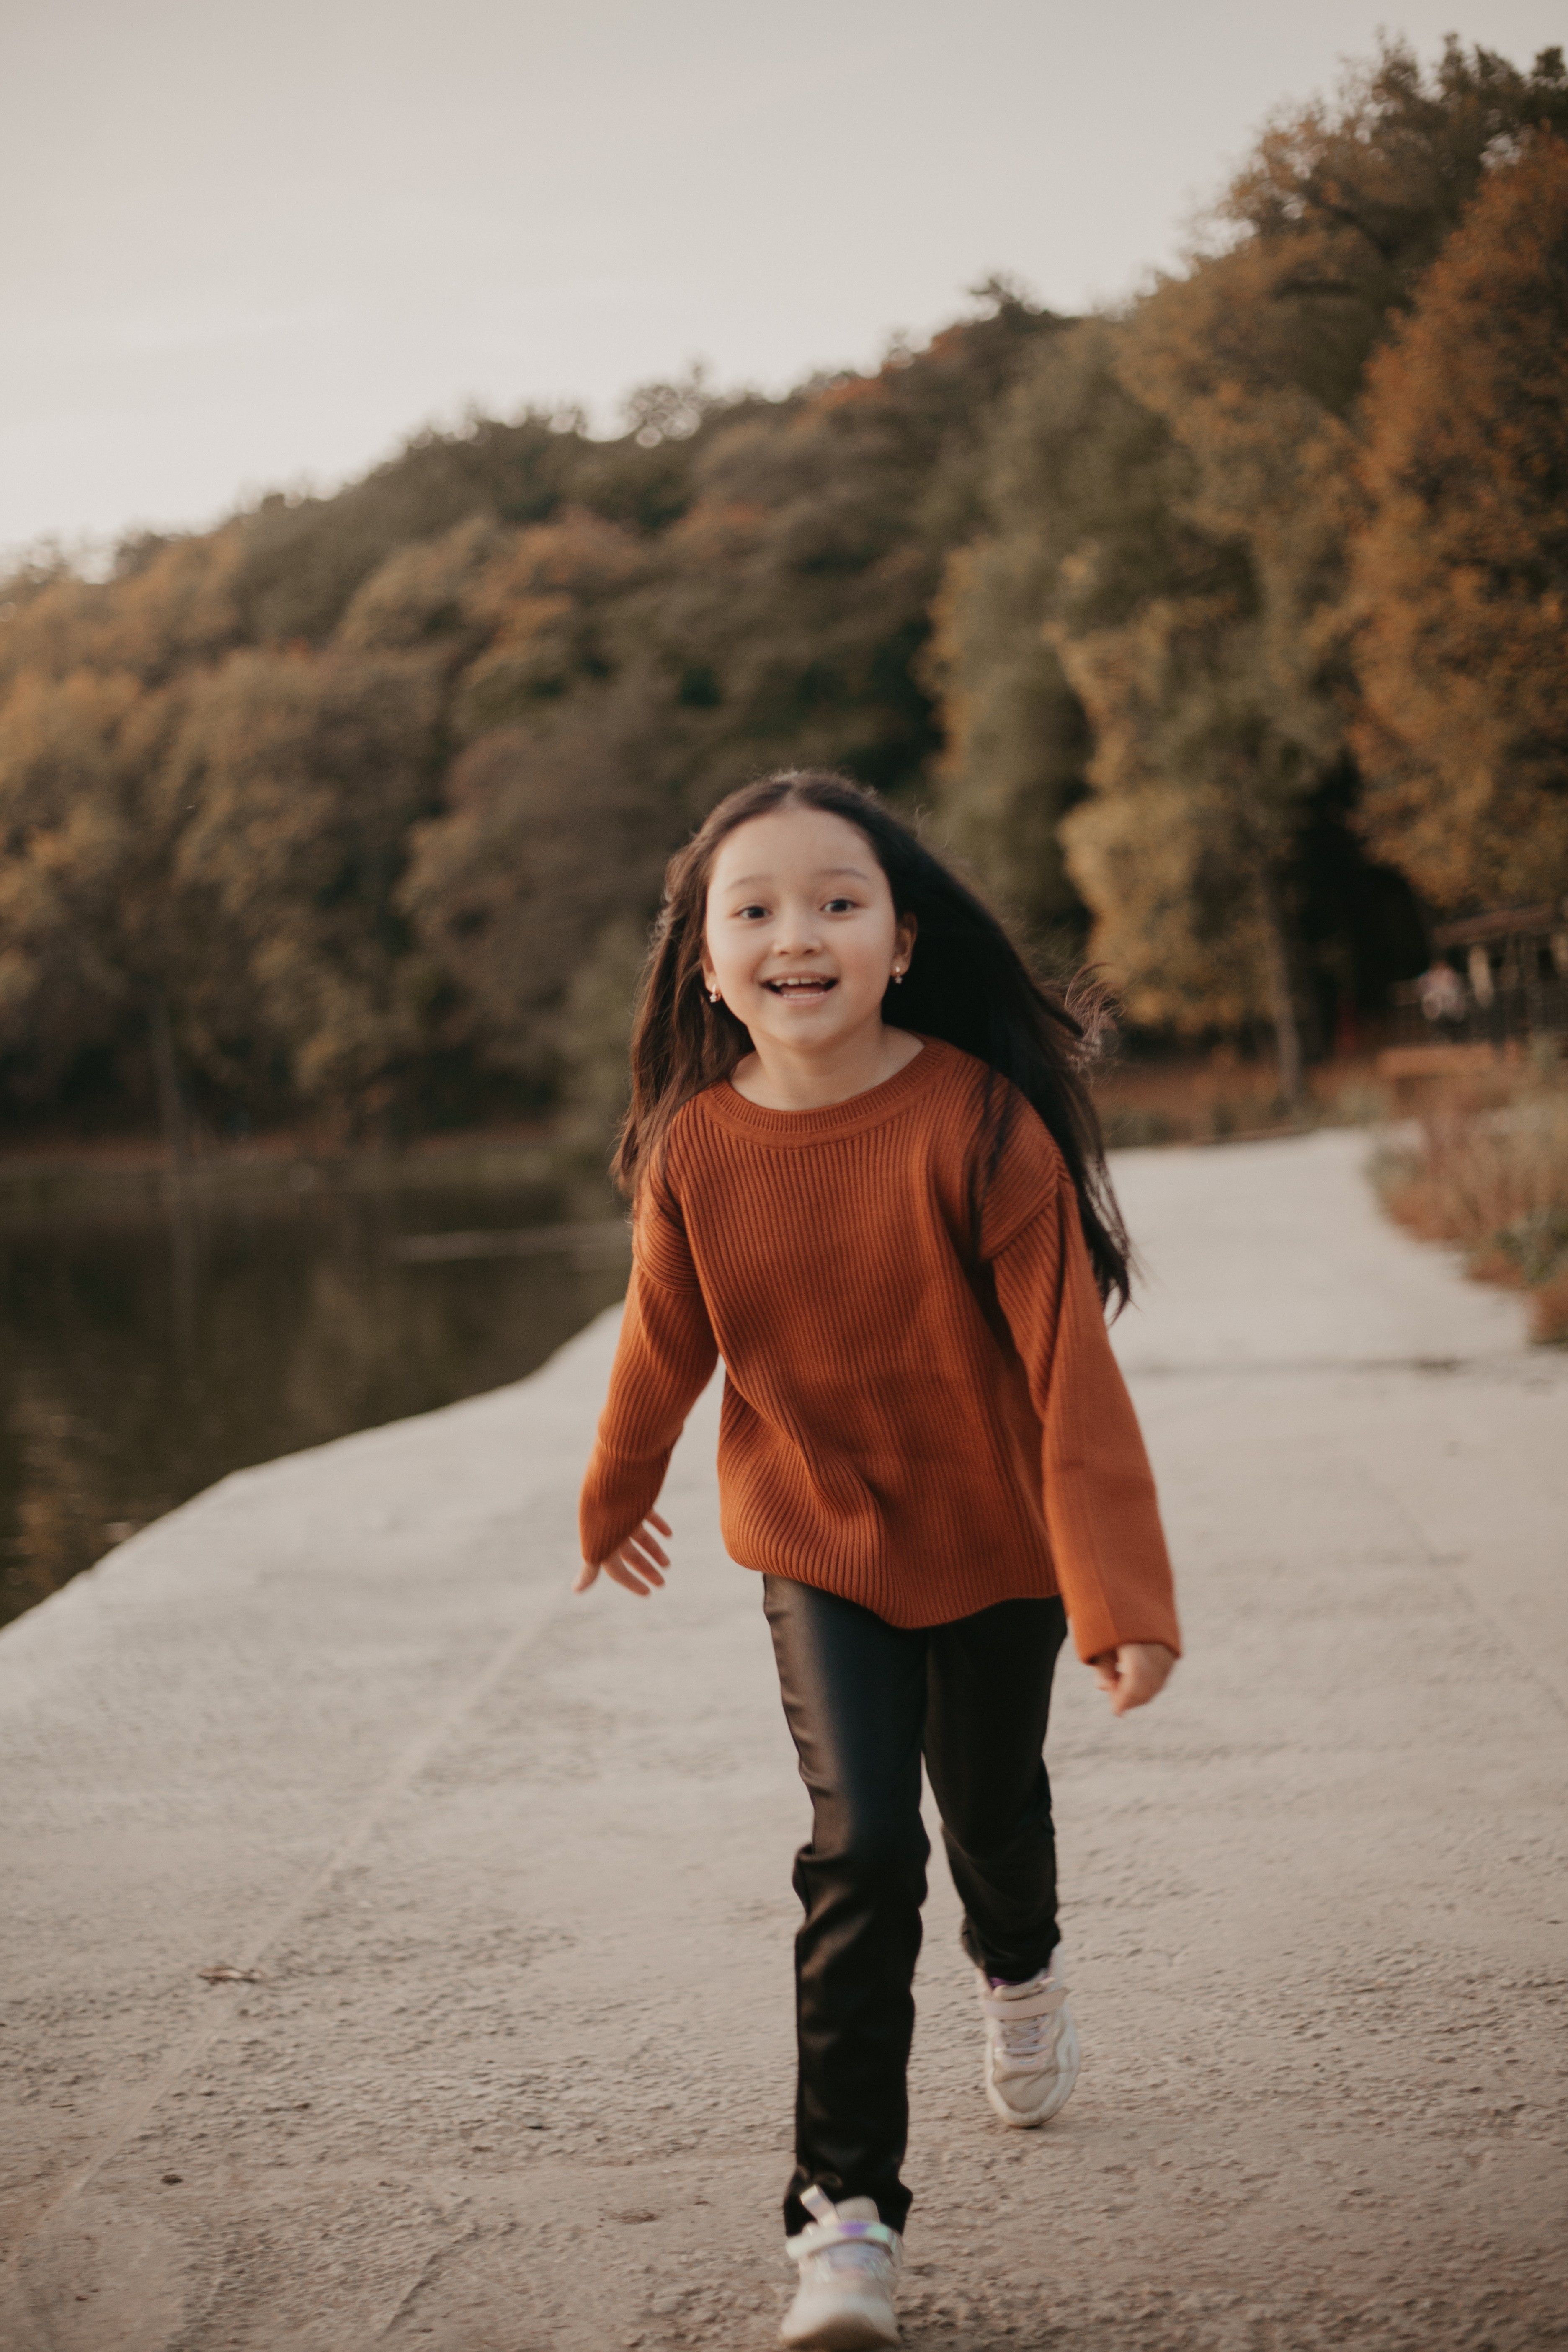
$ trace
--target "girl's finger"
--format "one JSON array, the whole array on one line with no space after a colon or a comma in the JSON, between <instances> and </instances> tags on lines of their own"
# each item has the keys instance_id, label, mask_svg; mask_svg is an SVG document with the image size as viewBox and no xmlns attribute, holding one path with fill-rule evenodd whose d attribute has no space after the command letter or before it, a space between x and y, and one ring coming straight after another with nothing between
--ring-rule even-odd
<instances>
[{"instance_id":1,"label":"girl's finger","mask_svg":"<svg viewBox=\"0 0 1568 2352\"><path fill-rule=\"evenodd\" d=\"M647 1598L650 1588L662 1588L665 1580L661 1570L669 1565L668 1557L653 1538L645 1532L626 1541L616 1553L601 1564L584 1563L574 1580L573 1591L585 1592L602 1573L626 1591ZM658 1523L667 1535L671 1531L661 1519Z\"/></svg>"},{"instance_id":2,"label":"girl's finger","mask_svg":"<svg viewBox=\"0 0 1568 2352\"><path fill-rule=\"evenodd\" d=\"M662 1536L668 1538L672 1535L672 1529L669 1524L656 1509L647 1514L647 1524L650 1525Z\"/></svg>"},{"instance_id":3,"label":"girl's finger","mask_svg":"<svg viewBox=\"0 0 1568 2352\"><path fill-rule=\"evenodd\" d=\"M657 1585L664 1581L658 1564L649 1555L647 1538L637 1537L628 1539L621 1548L617 1556L623 1564L636 1574Z\"/></svg>"}]
</instances>

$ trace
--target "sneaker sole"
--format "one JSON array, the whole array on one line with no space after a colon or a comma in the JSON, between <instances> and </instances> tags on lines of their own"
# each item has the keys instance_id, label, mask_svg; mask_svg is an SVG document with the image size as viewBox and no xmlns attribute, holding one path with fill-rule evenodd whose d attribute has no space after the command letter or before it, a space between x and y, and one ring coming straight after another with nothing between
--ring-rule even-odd
<instances>
[{"instance_id":1,"label":"sneaker sole","mask_svg":"<svg viewBox=\"0 0 1568 2352\"><path fill-rule=\"evenodd\" d=\"M878 2352L878 2347L897 2347L900 2341L896 2324L889 2335L884 2326L860 2312L845 2312L824 2319L813 2327L797 2334L781 2334L781 2342L789 2347L789 2352Z\"/></svg>"}]
</instances>

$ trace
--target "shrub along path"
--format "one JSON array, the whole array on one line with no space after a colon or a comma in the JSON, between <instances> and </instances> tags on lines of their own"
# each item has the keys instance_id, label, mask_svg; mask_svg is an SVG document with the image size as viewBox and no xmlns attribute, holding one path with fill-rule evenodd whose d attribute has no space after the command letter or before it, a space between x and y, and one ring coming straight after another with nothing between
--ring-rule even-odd
<instances>
[{"instance_id":1,"label":"shrub along path","mask_svg":"<svg viewBox=\"0 0 1568 2352\"><path fill-rule=\"evenodd\" d=\"M722 1561L714 1531L710 1397L671 1478L680 1564L662 1599L569 1598L574 1492L614 1338L606 1318L521 1387L233 1478L143 1535L0 1637L7 2058L0 2217L12 2258L0 2299L5 2352L562 2351L769 2344L787 2282L774 2236L791 2102L789 1858L805 1823L752 1577ZM1564 2326L1565 1959L1561 1801L1568 1748L1567 1360L1522 1347L1520 1309L1379 1222L1349 1135L1300 1140L1125 1156L1119 1175L1152 1280L1120 1339L1155 1453L1179 1562L1191 1655L1156 1708L1115 1725L1079 1669L1065 1669L1052 1743L1085 2073L1075 2101L1044 2134L1007 2135L982 2102L972 1990L939 1864L920 1982L906 2339L914 2347L1218 2347L1542 2346Z\"/></svg>"}]
</instances>

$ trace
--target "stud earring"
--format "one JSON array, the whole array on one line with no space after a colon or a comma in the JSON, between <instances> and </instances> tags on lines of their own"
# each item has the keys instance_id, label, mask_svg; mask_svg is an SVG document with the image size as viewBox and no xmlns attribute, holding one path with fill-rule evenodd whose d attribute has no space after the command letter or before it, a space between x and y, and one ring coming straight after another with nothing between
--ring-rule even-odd
<instances>
[{"instance_id":1,"label":"stud earring","mask_svg":"<svg viewBox=\"0 0 1568 2352\"><path fill-rule=\"evenodd\" d=\"M707 992L710 1003L716 1005L721 1002L721 994L717 988L710 987Z\"/></svg>"},{"instance_id":2,"label":"stud earring","mask_svg":"<svg viewBox=\"0 0 1568 2352\"><path fill-rule=\"evenodd\" d=\"M892 973L893 983L902 985L905 975L904 970L897 967Z\"/></svg>"}]
</instances>

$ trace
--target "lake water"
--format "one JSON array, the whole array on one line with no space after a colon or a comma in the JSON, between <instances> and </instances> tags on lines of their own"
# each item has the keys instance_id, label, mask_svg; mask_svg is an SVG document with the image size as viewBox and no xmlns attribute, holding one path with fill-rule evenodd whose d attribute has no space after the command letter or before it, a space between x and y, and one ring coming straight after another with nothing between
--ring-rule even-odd
<instances>
[{"instance_id":1,"label":"lake water","mask_svg":"<svg viewBox=\"0 0 1568 2352\"><path fill-rule=\"evenodd\" d=\"M477 1393L525 1375L625 1289L628 1246L609 1191L496 1185L342 1192L53 1216L0 1226L0 1622L36 1604L139 1528L233 1470Z\"/></svg>"}]
</instances>

